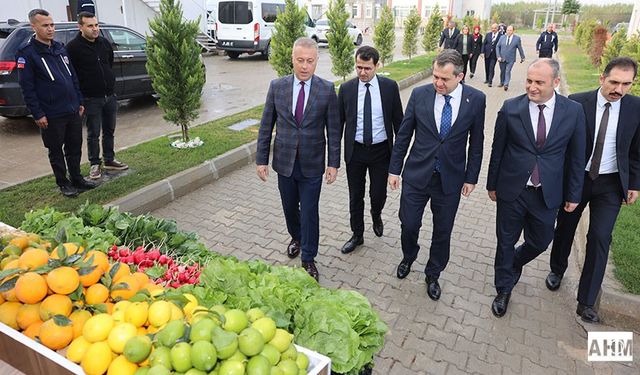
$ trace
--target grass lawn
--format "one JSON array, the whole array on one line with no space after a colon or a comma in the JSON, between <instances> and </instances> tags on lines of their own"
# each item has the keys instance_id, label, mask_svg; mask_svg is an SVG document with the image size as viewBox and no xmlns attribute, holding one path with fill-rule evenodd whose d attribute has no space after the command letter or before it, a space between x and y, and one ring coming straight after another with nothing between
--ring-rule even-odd
<instances>
[{"instance_id":1,"label":"grass lawn","mask_svg":"<svg viewBox=\"0 0 640 375\"><path fill-rule=\"evenodd\" d=\"M627 290L634 294L640 294L640 243L638 235L638 228L640 228L640 202L630 206L623 206L614 229L611 248L612 256L615 267L614 274ZM560 56L570 92L573 93L596 89L599 85L598 81L599 73L597 69L591 65L589 58L575 43L573 39L563 38L560 42Z\"/></svg>"},{"instance_id":2,"label":"grass lawn","mask_svg":"<svg viewBox=\"0 0 640 375\"><path fill-rule=\"evenodd\" d=\"M199 137L205 142L205 146L194 149L177 150L170 147L167 137L163 136L118 152L119 157L130 166L131 173L103 184L99 188L82 193L78 198L71 199L63 197L59 192L52 175L39 178L1 190L0 191L0 221L16 227L22 222L25 213L31 210L49 206L65 211L73 211L87 200L93 203L105 204L146 186L211 159L243 144L249 143L257 138L257 125L239 132L230 130L228 126L245 119L260 119L263 106L258 106L243 112L191 128L190 133L191 138ZM387 77L396 80L400 80L420 71L431 67L434 53L412 58L412 62L399 61L388 65L384 70L390 73ZM88 165L82 165L83 176L88 174Z\"/></svg>"}]
</instances>

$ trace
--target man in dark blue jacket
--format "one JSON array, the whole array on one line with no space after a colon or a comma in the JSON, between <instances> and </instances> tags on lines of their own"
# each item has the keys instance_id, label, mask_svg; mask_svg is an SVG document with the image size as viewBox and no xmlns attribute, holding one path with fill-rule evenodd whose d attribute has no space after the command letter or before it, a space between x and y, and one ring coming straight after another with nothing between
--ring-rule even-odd
<instances>
[{"instance_id":1,"label":"man in dark blue jacket","mask_svg":"<svg viewBox=\"0 0 640 375\"><path fill-rule=\"evenodd\" d=\"M81 118L84 108L81 104L82 97L75 72L70 62L66 51L61 43L53 40L55 32L55 25L47 10L35 9L29 12L29 19L35 34L25 45L18 49L16 55L17 67L19 71L20 82L25 102L41 132L43 142L49 153L49 158L57 183L63 195L69 197L77 196L80 191L93 188L95 184L84 179L80 172L82 137ZM67 175L67 168L69 172L69 179Z\"/></svg>"},{"instance_id":2,"label":"man in dark blue jacket","mask_svg":"<svg viewBox=\"0 0 640 375\"><path fill-rule=\"evenodd\" d=\"M558 45L558 36L554 29L554 24L550 23L547 27L546 31L542 32L538 39L536 43L536 50L540 58L546 57L551 58L553 53L557 53Z\"/></svg>"}]
</instances>

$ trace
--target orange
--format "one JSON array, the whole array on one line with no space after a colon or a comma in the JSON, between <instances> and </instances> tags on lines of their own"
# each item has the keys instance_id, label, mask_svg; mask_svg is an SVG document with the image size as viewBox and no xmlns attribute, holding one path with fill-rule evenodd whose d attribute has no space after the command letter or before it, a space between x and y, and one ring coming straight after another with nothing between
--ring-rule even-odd
<instances>
[{"instance_id":1,"label":"orange","mask_svg":"<svg viewBox=\"0 0 640 375\"><path fill-rule=\"evenodd\" d=\"M25 329L34 323L43 321L40 318L39 313L40 303L37 304L25 304L21 306L17 313L16 318L17 323L20 328L24 330Z\"/></svg>"},{"instance_id":2,"label":"orange","mask_svg":"<svg viewBox=\"0 0 640 375\"><path fill-rule=\"evenodd\" d=\"M109 289L102 284L97 283L93 285L88 288L85 294L85 302L88 304L97 304L106 302L109 296Z\"/></svg>"},{"instance_id":3,"label":"orange","mask_svg":"<svg viewBox=\"0 0 640 375\"><path fill-rule=\"evenodd\" d=\"M40 301L46 297L48 290L47 282L45 280L42 276L34 272L27 272L27 273L20 275L15 285L15 289L16 297L22 302L26 304L34 304Z\"/></svg>"},{"instance_id":4,"label":"orange","mask_svg":"<svg viewBox=\"0 0 640 375\"><path fill-rule=\"evenodd\" d=\"M74 339L82 335L82 329L85 323L93 315L89 311L85 310L77 310L72 313L69 317L73 324Z\"/></svg>"},{"instance_id":5,"label":"orange","mask_svg":"<svg viewBox=\"0 0 640 375\"><path fill-rule=\"evenodd\" d=\"M5 265L2 270L6 270L18 268L20 267L19 257L18 259L14 259L5 264Z\"/></svg>"},{"instance_id":6,"label":"orange","mask_svg":"<svg viewBox=\"0 0 640 375\"><path fill-rule=\"evenodd\" d=\"M110 295L113 300L120 299L128 300L136 294L140 287L136 278L132 275L128 275L119 279L116 283L112 284L111 294ZM126 288L119 289L125 285L126 283ZM117 286L117 290L113 288Z\"/></svg>"},{"instance_id":7,"label":"orange","mask_svg":"<svg viewBox=\"0 0 640 375\"><path fill-rule=\"evenodd\" d=\"M72 301L68 296L64 295L57 294L53 294L45 298L40 305L40 318L44 321L49 320L52 316L60 314L68 317L71 313L72 309Z\"/></svg>"},{"instance_id":8,"label":"orange","mask_svg":"<svg viewBox=\"0 0 640 375\"><path fill-rule=\"evenodd\" d=\"M119 262L111 265L109 271L111 274L111 270L117 266L115 265L119 265L117 270L113 276L112 277L112 282L113 284L117 283L118 280L125 276L126 276L130 275L130 271L129 266L125 263Z\"/></svg>"},{"instance_id":9,"label":"orange","mask_svg":"<svg viewBox=\"0 0 640 375\"><path fill-rule=\"evenodd\" d=\"M141 272L136 272L132 274L136 279L138 282L139 288L142 288L142 286L146 285L150 280L148 276L145 273Z\"/></svg>"},{"instance_id":10,"label":"orange","mask_svg":"<svg viewBox=\"0 0 640 375\"><path fill-rule=\"evenodd\" d=\"M99 281L102 276L104 272L100 266L96 266L92 271L86 274L82 275L79 276L80 281L83 286L86 287L91 286L95 284Z\"/></svg>"},{"instance_id":11,"label":"orange","mask_svg":"<svg viewBox=\"0 0 640 375\"><path fill-rule=\"evenodd\" d=\"M22 304L19 302L4 302L0 307L0 322L4 323L14 329L18 330L19 328L16 318L19 310Z\"/></svg>"},{"instance_id":12,"label":"orange","mask_svg":"<svg viewBox=\"0 0 640 375\"><path fill-rule=\"evenodd\" d=\"M18 302L18 299L16 295L16 291L15 287L3 292L0 293L6 301L17 302Z\"/></svg>"},{"instance_id":13,"label":"orange","mask_svg":"<svg viewBox=\"0 0 640 375\"><path fill-rule=\"evenodd\" d=\"M49 272L47 276L47 282L52 291L59 294L70 294L74 292L78 287L80 283L79 275L76 270L70 267L59 267Z\"/></svg>"},{"instance_id":14,"label":"orange","mask_svg":"<svg viewBox=\"0 0 640 375\"><path fill-rule=\"evenodd\" d=\"M5 301L5 300L2 294L0 292L0 304L4 303Z\"/></svg>"},{"instance_id":15,"label":"orange","mask_svg":"<svg viewBox=\"0 0 640 375\"><path fill-rule=\"evenodd\" d=\"M25 249L28 245L30 241L29 237L25 235L21 236L19 236L14 238L10 240L9 244L14 245L20 248L21 249Z\"/></svg>"},{"instance_id":16,"label":"orange","mask_svg":"<svg viewBox=\"0 0 640 375\"><path fill-rule=\"evenodd\" d=\"M70 344L73 339L73 325L70 323L66 325L59 325L55 319L49 319L40 326L39 337L41 343L51 349L56 350L64 348Z\"/></svg>"},{"instance_id":17,"label":"orange","mask_svg":"<svg viewBox=\"0 0 640 375\"><path fill-rule=\"evenodd\" d=\"M100 251L95 250L91 250L85 255L84 260L88 260L91 256L93 256L93 260L92 265L98 265L98 268L102 268L103 272L107 272L109 269L109 261L108 256L104 253Z\"/></svg>"},{"instance_id":18,"label":"orange","mask_svg":"<svg viewBox=\"0 0 640 375\"><path fill-rule=\"evenodd\" d=\"M46 265L49 259L49 255L47 251L42 249L33 248L23 252L19 259L19 267L26 269L33 269L43 265Z\"/></svg>"},{"instance_id":19,"label":"orange","mask_svg":"<svg viewBox=\"0 0 640 375\"><path fill-rule=\"evenodd\" d=\"M39 334L40 328L43 323L40 319L26 328L22 333L23 334L28 337L34 340L36 339L36 338Z\"/></svg>"}]
</instances>

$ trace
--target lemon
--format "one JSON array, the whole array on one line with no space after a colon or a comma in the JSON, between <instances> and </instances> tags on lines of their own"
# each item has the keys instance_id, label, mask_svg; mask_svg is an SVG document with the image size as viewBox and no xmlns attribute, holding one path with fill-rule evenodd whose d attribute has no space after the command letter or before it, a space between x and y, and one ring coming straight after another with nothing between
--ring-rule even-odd
<instances>
[{"instance_id":1,"label":"lemon","mask_svg":"<svg viewBox=\"0 0 640 375\"><path fill-rule=\"evenodd\" d=\"M257 320L264 317L265 313L259 308L252 308L246 312L246 314L250 322L252 323Z\"/></svg>"},{"instance_id":2,"label":"lemon","mask_svg":"<svg viewBox=\"0 0 640 375\"><path fill-rule=\"evenodd\" d=\"M113 360L109 366L107 373L107 375L134 375L138 368L136 364L129 362L122 354Z\"/></svg>"},{"instance_id":3,"label":"lemon","mask_svg":"<svg viewBox=\"0 0 640 375\"><path fill-rule=\"evenodd\" d=\"M148 320L151 325L155 327L159 327L165 324L170 320L171 316L171 306L170 302L159 300L152 303L149 308L148 313Z\"/></svg>"},{"instance_id":4,"label":"lemon","mask_svg":"<svg viewBox=\"0 0 640 375\"><path fill-rule=\"evenodd\" d=\"M268 342L275 347L281 353L287 350L291 344L293 337L294 336L284 329L277 328L273 339Z\"/></svg>"},{"instance_id":5,"label":"lemon","mask_svg":"<svg viewBox=\"0 0 640 375\"><path fill-rule=\"evenodd\" d=\"M248 326L248 319L246 314L244 311L237 309L233 309L225 312L224 315L225 320L223 326L225 330L234 332L239 333L243 330Z\"/></svg>"},{"instance_id":6,"label":"lemon","mask_svg":"<svg viewBox=\"0 0 640 375\"><path fill-rule=\"evenodd\" d=\"M95 343L100 341L104 341L108 338L109 334L112 329L114 325L114 321L112 316L106 313L102 313L93 316L86 321L83 327L82 333L86 340L92 343ZM108 344L104 343L108 346Z\"/></svg>"},{"instance_id":7,"label":"lemon","mask_svg":"<svg viewBox=\"0 0 640 375\"><path fill-rule=\"evenodd\" d=\"M298 368L306 371L309 365L309 359L307 355L303 353L299 352L298 352L296 360L296 364L298 365Z\"/></svg>"},{"instance_id":8,"label":"lemon","mask_svg":"<svg viewBox=\"0 0 640 375\"><path fill-rule=\"evenodd\" d=\"M143 361L148 358L149 354L151 353L152 345L151 339L148 336L144 335L142 336L135 336L129 339L125 344L123 353L126 358L131 362L139 363Z\"/></svg>"},{"instance_id":9,"label":"lemon","mask_svg":"<svg viewBox=\"0 0 640 375\"><path fill-rule=\"evenodd\" d=\"M127 300L122 300L120 301L119 301L114 305L113 310L115 312L120 310L124 311L133 303Z\"/></svg>"},{"instance_id":10,"label":"lemon","mask_svg":"<svg viewBox=\"0 0 640 375\"><path fill-rule=\"evenodd\" d=\"M268 359L271 365L274 366L280 361L281 354L280 353L273 345L269 344L265 344L263 349L260 355L263 356Z\"/></svg>"},{"instance_id":11,"label":"lemon","mask_svg":"<svg viewBox=\"0 0 640 375\"><path fill-rule=\"evenodd\" d=\"M183 310L187 318L191 318L192 313L195 308L199 305L197 298L193 295L189 293L184 293L183 296L189 301L183 308Z\"/></svg>"},{"instance_id":12,"label":"lemon","mask_svg":"<svg viewBox=\"0 0 640 375\"><path fill-rule=\"evenodd\" d=\"M222 363L219 369L219 374L232 375L243 375L245 371L245 366L243 362L231 360L226 360L222 362Z\"/></svg>"},{"instance_id":13,"label":"lemon","mask_svg":"<svg viewBox=\"0 0 640 375\"><path fill-rule=\"evenodd\" d=\"M281 360L278 364L277 367L281 369L285 375L298 375L299 371L298 367L295 361L294 361L290 359L283 359L285 360Z\"/></svg>"},{"instance_id":14,"label":"lemon","mask_svg":"<svg viewBox=\"0 0 640 375\"><path fill-rule=\"evenodd\" d=\"M268 317L264 317L256 320L252 323L252 327L259 331L263 337L265 343L271 341L275 335L276 331L276 324L274 320Z\"/></svg>"},{"instance_id":15,"label":"lemon","mask_svg":"<svg viewBox=\"0 0 640 375\"><path fill-rule=\"evenodd\" d=\"M125 321L131 323L136 327L140 327L144 325L147 320L148 316L148 311L149 307L148 302L145 301L141 302L135 302L130 305L125 311Z\"/></svg>"},{"instance_id":16,"label":"lemon","mask_svg":"<svg viewBox=\"0 0 640 375\"><path fill-rule=\"evenodd\" d=\"M86 340L82 335L73 340L67 349L66 358L75 363L80 363L84 355L91 344L91 343Z\"/></svg>"},{"instance_id":17,"label":"lemon","mask_svg":"<svg viewBox=\"0 0 640 375\"><path fill-rule=\"evenodd\" d=\"M82 335L82 331L83 327L87 320L91 318L92 316L90 312L86 310L76 310L68 317L73 323L74 339Z\"/></svg>"},{"instance_id":18,"label":"lemon","mask_svg":"<svg viewBox=\"0 0 640 375\"><path fill-rule=\"evenodd\" d=\"M108 336L107 342L114 353L121 354L125 347L126 342L131 338L137 335L137 329L135 325L131 323L120 323L113 328L110 332Z\"/></svg>"},{"instance_id":19,"label":"lemon","mask_svg":"<svg viewBox=\"0 0 640 375\"><path fill-rule=\"evenodd\" d=\"M102 375L107 371L112 360L112 352L106 341L91 343L81 361L81 366L87 375Z\"/></svg>"},{"instance_id":20,"label":"lemon","mask_svg":"<svg viewBox=\"0 0 640 375\"><path fill-rule=\"evenodd\" d=\"M271 365L268 359L260 355L258 355L251 358L248 362L246 368L246 375L271 375Z\"/></svg>"},{"instance_id":21,"label":"lemon","mask_svg":"<svg viewBox=\"0 0 640 375\"><path fill-rule=\"evenodd\" d=\"M281 360L288 359L294 360L294 362L297 358L298 353L296 349L294 344L292 343L285 351L281 353Z\"/></svg>"},{"instance_id":22,"label":"lemon","mask_svg":"<svg viewBox=\"0 0 640 375\"><path fill-rule=\"evenodd\" d=\"M246 356L253 356L259 354L262 350L265 343L262 335L256 328L248 327L242 331L238 337L239 350Z\"/></svg>"},{"instance_id":23,"label":"lemon","mask_svg":"<svg viewBox=\"0 0 640 375\"><path fill-rule=\"evenodd\" d=\"M125 311L121 309L121 310L114 311L112 314L113 319L115 324L124 323L125 321Z\"/></svg>"},{"instance_id":24,"label":"lemon","mask_svg":"<svg viewBox=\"0 0 640 375\"><path fill-rule=\"evenodd\" d=\"M171 316L170 320L179 320L184 318L185 317L183 312L176 304L172 303L170 303L171 309Z\"/></svg>"}]
</instances>

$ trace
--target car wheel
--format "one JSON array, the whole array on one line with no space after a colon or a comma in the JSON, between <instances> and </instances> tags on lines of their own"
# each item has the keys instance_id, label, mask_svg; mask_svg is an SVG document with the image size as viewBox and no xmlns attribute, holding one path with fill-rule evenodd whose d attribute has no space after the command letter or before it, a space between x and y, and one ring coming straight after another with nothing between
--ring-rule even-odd
<instances>
[{"instance_id":1,"label":"car wheel","mask_svg":"<svg viewBox=\"0 0 640 375\"><path fill-rule=\"evenodd\" d=\"M227 55L228 55L230 59L237 59L239 57L240 53L235 51L227 51Z\"/></svg>"},{"instance_id":2,"label":"car wheel","mask_svg":"<svg viewBox=\"0 0 640 375\"><path fill-rule=\"evenodd\" d=\"M264 56L266 60L269 60L271 56L272 52L271 50L270 43L269 43L265 49L265 50L262 51L262 56Z\"/></svg>"},{"instance_id":3,"label":"car wheel","mask_svg":"<svg viewBox=\"0 0 640 375\"><path fill-rule=\"evenodd\" d=\"M362 44L363 38L361 34L359 34L356 39L355 44L356 46L360 46Z\"/></svg>"}]
</instances>

